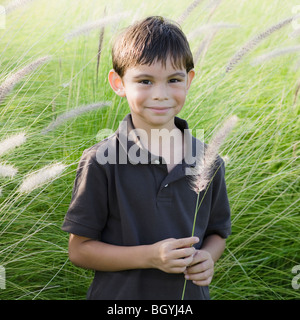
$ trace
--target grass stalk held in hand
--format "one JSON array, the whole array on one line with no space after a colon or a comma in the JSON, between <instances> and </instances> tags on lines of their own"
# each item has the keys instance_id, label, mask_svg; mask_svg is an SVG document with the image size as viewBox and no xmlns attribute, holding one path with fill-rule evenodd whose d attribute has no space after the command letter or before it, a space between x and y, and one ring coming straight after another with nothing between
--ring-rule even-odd
<instances>
[{"instance_id":1,"label":"grass stalk held in hand","mask_svg":"<svg viewBox=\"0 0 300 320\"><path fill-rule=\"evenodd\" d=\"M191 188L198 194L206 188L211 178L214 167L215 162L217 159L218 152L220 147L224 141L227 136L235 125L238 119L237 116L232 116L224 123L220 130L217 131L213 136L204 153L204 157L202 157L202 153L196 160L196 166L193 168L191 168L190 183Z\"/></svg>"},{"instance_id":2,"label":"grass stalk held in hand","mask_svg":"<svg viewBox=\"0 0 300 320\"><path fill-rule=\"evenodd\" d=\"M201 152L196 161L196 166L192 168L189 176L190 180L190 186L192 190L196 192L197 198L195 208L194 217L191 236L194 236L197 214L208 189L207 188L213 179L214 175L218 170L220 168L215 168L215 165L220 147L224 141L235 125L238 119L237 116L233 116L228 119L218 131L213 136L204 153L204 158ZM182 294L182 301L184 298L186 288L186 284L187 280L185 278ZM202 191L206 190L202 197L200 202L199 202L201 190Z\"/></svg>"}]
</instances>

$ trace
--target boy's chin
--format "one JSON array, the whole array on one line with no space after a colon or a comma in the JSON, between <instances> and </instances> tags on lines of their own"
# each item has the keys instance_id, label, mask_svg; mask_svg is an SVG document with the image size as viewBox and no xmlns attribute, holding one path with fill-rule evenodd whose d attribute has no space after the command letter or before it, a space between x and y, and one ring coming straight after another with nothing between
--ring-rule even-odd
<instances>
[{"instance_id":1,"label":"boy's chin","mask_svg":"<svg viewBox=\"0 0 300 320\"><path fill-rule=\"evenodd\" d=\"M150 118L148 118L148 124L149 124L154 128L160 128L173 129L175 115L169 116L168 117L164 116L157 116L157 115Z\"/></svg>"},{"instance_id":2,"label":"boy's chin","mask_svg":"<svg viewBox=\"0 0 300 320\"><path fill-rule=\"evenodd\" d=\"M149 109L145 109L142 113L137 114L131 111L131 114L134 121L135 119L137 124L138 122L140 126L144 123L146 127L151 126L154 128L163 128L172 129L174 124L174 119L177 114L174 109L171 109L166 112L161 113L151 112L153 111Z\"/></svg>"}]
</instances>

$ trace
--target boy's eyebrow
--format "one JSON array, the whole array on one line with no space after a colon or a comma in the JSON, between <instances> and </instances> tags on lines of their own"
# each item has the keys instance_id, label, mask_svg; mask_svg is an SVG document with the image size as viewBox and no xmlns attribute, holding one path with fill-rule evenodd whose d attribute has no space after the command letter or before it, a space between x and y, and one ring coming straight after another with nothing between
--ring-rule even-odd
<instances>
[{"instance_id":1,"label":"boy's eyebrow","mask_svg":"<svg viewBox=\"0 0 300 320\"><path fill-rule=\"evenodd\" d=\"M136 76L135 75L134 79L145 78L153 78L153 75L147 74L140 74ZM187 75L183 72L175 72L175 73L168 76L169 78L172 77L181 76L179 77L184 77Z\"/></svg>"}]
</instances>

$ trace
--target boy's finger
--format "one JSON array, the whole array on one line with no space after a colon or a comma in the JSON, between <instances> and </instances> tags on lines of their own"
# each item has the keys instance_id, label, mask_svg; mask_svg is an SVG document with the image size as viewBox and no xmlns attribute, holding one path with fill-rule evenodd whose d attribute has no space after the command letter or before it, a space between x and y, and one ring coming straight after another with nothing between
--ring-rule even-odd
<instances>
[{"instance_id":1,"label":"boy's finger","mask_svg":"<svg viewBox=\"0 0 300 320\"><path fill-rule=\"evenodd\" d=\"M212 281L212 277L209 277L208 279L197 281L194 280L193 282L195 285L202 286L206 286L210 285L211 281Z\"/></svg>"},{"instance_id":2,"label":"boy's finger","mask_svg":"<svg viewBox=\"0 0 300 320\"><path fill-rule=\"evenodd\" d=\"M197 237L190 237L186 238L182 238L174 240L173 245L172 243L173 249L177 249L191 246L199 242L199 238Z\"/></svg>"},{"instance_id":3,"label":"boy's finger","mask_svg":"<svg viewBox=\"0 0 300 320\"><path fill-rule=\"evenodd\" d=\"M186 273L191 274L205 272L205 271L210 269L214 267L209 263L209 261L208 260L201 262L195 263L194 261L196 260L193 260L193 261L188 268L187 267Z\"/></svg>"},{"instance_id":4,"label":"boy's finger","mask_svg":"<svg viewBox=\"0 0 300 320\"><path fill-rule=\"evenodd\" d=\"M205 254L203 251L199 250L194 254L194 257L193 261L187 270L188 273L195 273L202 272L206 270L214 267L214 263L212 259L210 259L209 255Z\"/></svg>"},{"instance_id":5,"label":"boy's finger","mask_svg":"<svg viewBox=\"0 0 300 320\"><path fill-rule=\"evenodd\" d=\"M194 256L194 259L193 264L195 264L208 260L210 257L209 253L207 251L203 250L197 250Z\"/></svg>"},{"instance_id":6,"label":"boy's finger","mask_svg":"<svg viewBox=\"0 0 300 320\"><path fill-rule=\"evenodd\" d=\"M208 279L208 278L213 276L213 269L208 269L204 271L203 272L191 273L184 272L186 280L194 280L199 281L203 280Z\"/></svg>"},{"instance_id":7,"label":"boy's finger","mask_svg":"<svg viewBox=\"0 0 300 320\"><path fill-rule=\"evenodd\" d=\"M193 259L193 255L195 254L195 250L197 250L193 247L190 246L185 248L180 248L172 251L173 257L175 259L179 259L183 258L190 257L191 259L190 263L192 263Z\"/></svg>"},{"instance_id":8,"label":"boy's finger","mask_svg":"<svg viewBox=\"0 0 300 320\"><path fill-rule=\"evenodd\" d=\"M182 271L180 272L185 272L187 267L191 262L192 261L192 257L190 256L188 257L186 257L181 259L177 259L173 260L172 265L173 263L173 268L182 268Z\"/></svg>"}]
</instances>

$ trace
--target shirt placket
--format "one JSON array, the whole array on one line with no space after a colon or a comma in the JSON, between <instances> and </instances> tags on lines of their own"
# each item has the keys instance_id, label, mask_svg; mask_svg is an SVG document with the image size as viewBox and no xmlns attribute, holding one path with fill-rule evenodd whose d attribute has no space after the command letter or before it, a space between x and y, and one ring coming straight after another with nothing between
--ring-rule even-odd
<instances>
[{"instance_id":1,"label":"shirt placket","mask_svg":"<svg viewBox=\"0 0 300 320\"><path fill-rule=\"evenodd\" d=\"M178 165L174 167L172 171L169 174L168 172L166 164L163 163L161 157L159 157L152 159L151 164L151 165L160 167L153 168L157 170L155 170L154 169L155 174L158 174L158 170L163 170L165 174L165 178L163 179L158 187L157 196L157 203L162 202L167 202L172 203L173 197L173 186L175 182L179 179L183 178L184 174L183 168L181 164Z\"/></svg>"}]
</instances>

